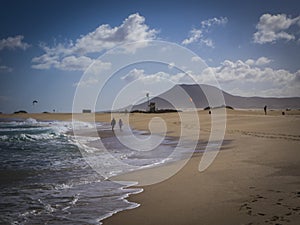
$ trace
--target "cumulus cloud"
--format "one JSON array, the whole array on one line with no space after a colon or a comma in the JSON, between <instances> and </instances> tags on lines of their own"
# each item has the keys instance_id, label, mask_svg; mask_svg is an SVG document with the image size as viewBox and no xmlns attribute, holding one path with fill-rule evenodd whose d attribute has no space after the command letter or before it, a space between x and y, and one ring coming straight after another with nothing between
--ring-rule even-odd
<instances>
[{"instance_id":1,"label":"cumulus cloud","mask_svg":"<svg viewBox=\"0 0 300 225\"><path fill-rule=\"evenodd\" d=\"M9 37L5 39L1 39L0 42L0 51L4 49L12 49L10 50L19 49L26 50L26 49L31 46L28 43L24 42L23 43L24 36L20 35L18 35L14 37Z\"/></svg>"},{"instance_id":2,"label":"cumulus cloud","mask_svg":"<svg viewBox=\"0 0 300 225\"><path fill-rule=\"evenodd\" d=\"M160 82L165 79L169 79L171 77L170 74L163 72L159 72L152 74L146 74L144 70L142 69L134 69L120 79L130 82L137 80L142 81L146 83L151 83Z\"/></svg>"},{"instance_id":3,"label":"cumulus cloud","mask_svg":"<svg viewBox=\"0 0 300 225\"><path fill-rule=\"evenodd\" d=\"M134 69L132 70L127 74L120 79L127 81L128 82L129 82L139 79L143 79L145 77L144 70L140 69Z\"/></svg>"},{"instance_id":4,"label":"cumulus cloud","mask_svg":"<svg viewBox=\"0 0 300 225\"><path fill-rule=\"evenodd\" d=\"M214 48L215 46L213 41L211 40L213 39L205 38L207 39L202 39L200 40L200 44L206 45L208 47Z\"/></svg>"},{"instance_id":5,"label":"cumulus cloud","mask_svg":"<svg viewBox=\"0 0 300 225\"><path fill-rule=\"evenodd\" d=\"M281 97L300 96L300 70L293 72L282 69L274 69L268 66L271 61L272 60L265 57L261 57L257 59L249 59L244 61L240 60L235 61L227 60L223 61L220 66L214 67L208 67L203 70L201 74L195 74L191 71L187 71L174 74L163 72L159 72L151 74L147 74L143 69L134 69L121 78L129 83L130 82L137 80L147 83L161 82L166 79L175 83L192 83L196 82L202 84L208 84L215 85L215 78L224 90L232 94L244 96L258 96Z\"/></svg>"},{"instance_id":6,"label":"cumulus cloud","mask_svg":"<svg viewBox=\"0 0 300 225\"><path fill-rule=\"evenodd\" d=\"M60 58L59 53L58 53L54 50L46 46L42 45L40 46L46 53L40 56L36 57L33 58L32 61L34 64L33 66L32 64L32 68L37 69L48 69L52 67L56 67L59 63Z\"/></svg>"},{"instance_id":7,"label":"cumulus cloud","mask_svg":"<svg viewBox=\"0 0 300 225\"><path fill-rule=\"evenodd\" d=\"M191 58L191 61L194 62L201 62L202 61L200 57L196 56L195 56Z\"/></svg>"},{"instance_id":8,"label":"cumulus cloud","mask_svg":"<svg viewBox=\"0 0 300 225\"><path fill-rule=\"evenodd\" d=\"M93 61L91 58L84 56L77 57L73 56L68 56L64 58L63 58L60 64L57 65L58 70L59 69L72 71L79 70L83 70L87 69L87 68Z\"/></svg>"},{"instance_id":9,"label":"cumulus cloud","mask_svg":"<svg viewBox=\"0 0 300 225\"><path fill-rule=\"evenodd\" d=\"M89 78L85 80L81 80L80 82L77 82L72 85L75 87L89 87L94 85L98 83L99 81L99 79L93 77L89 77Z\"/></svg>"},{"instance_id":10,"label":"cumulus cloud","mask_svg":"<svg viewBox=\"0 0 300 225\"><path fill-rule=\"evenodd\" d=\"M284 40L288 41L296 39L295 34L294 34L290 31L289 30L291 26L296 25L300 26L300 16L293 18L288 17L286 14L279 14L275 15L267 14L263 14L260 18L259 22L256 26L257 32L254 33L253 38L254 42L259 44L270 43L274 43L279 40Z\"/></svg>"},{"instance_id":11,"label":"cumulus cloud","mask_svg":"<svg viewBox=\"0 0 300 225\"><path fill-rule=\"evenodd\" d=\"M256 60L250 59L249 59L244 62L250 66L256 65L257 66L262 66L270 63L273 60L266 58L268 57L261 57Z\"/></svg>"},{"instance_id":12,"label":"cumulus cloud","mask_svg":"<svg viewBox=\"0 0 300 225\"><path fill-rule=\"evenodd\" d=\"M201 24L202 28L206 27L210 27L214 25L223 25L227 23L228 21L229 20L225 17L222 17L218 18L213 18L206 20L202 21Z\"/></svg>"},{"instance_id":13,"label":"cumulus cloud","mask_svg":"<svg viewBox=\"0 0 300 225\"><path fill-rule=\"evenodd\" d=\"M259 67L255 64L249 65L249 59L245 62L241 61L243 60L238 60L234 62L229 60L225 60L221 65L222 66L212 68L217 78L220 82L232 82L237 80L245 82L252 82L267 81L282 80L287 78L287 76L282 76L284 72L284 74L288 75L287 71L281 70L274 70L268 67L262 67L264 68ZM257 59L256 62L258 61Z\"/></svg>"},{"instance_id":14,"label":"cumulus cloud","mask_svg":"<svg viewBox=\"0 0 300 225\"><path fill-rule=\"evenodd\" d=\"M208 67L200 76L197 76L197 81L201 83L205 78L205 74L206 70L210 70L210 76L214 75L223 88L230 93L245 96L252 96L256 95L261 96L300 96L299 89L300 91L300 84L299 79L300 69L294 73L283 69L274 69L267 66L271 60L265 57L262 57L256 60L251 59L245 61L239 60L235 61L225 60L219 67ZM232 90L236 90L233 93Z\"/></svg>"},{"instance_id":15,"label":"cumulus cloud","mask_svg":"<svg viewBox=\"0 0 300 225\"><path fill-rule=\"evenodd\" d=\"M99 79L99 77L103 71L111 69L111 63L105 62L100 61L102 60L94 59L96 60L92 59L83 56L78 58L71 56L64 59L64 61L58 66L62 66L59 69L71 71L78 70L84 70L88 69L88 72L89 76L85 76L84 79L79 82L73 84L73 86L88 87L92 86L99 83L101 79ZM89 66L92 64L90 68Z\"/></svg>"},{"instance_id":16,"label":"cumulus cloud","mask_svg":"<svg viewBox=\"0 0 300 225\"><path fill-rule=\"evenodd\" d=\"M143 69L133 69L128 73L124 76L121 79L127 82L131 82L137 80L147 84L152 83L158 83L166 80L171 82L180 84L181 83L195 83L194 77L191 71L181 72L175 74L171 74L166 72L160 71L156 73L147 74Z\"/></svg>"},{"instance_id":17,"label":"cumulus cloud","mask_svg":"<svg viewBox=\"0 0 300 225\"><path fill-rule=\"evenodd\" d=\"M145 23L145 18L137 13L131 15L123 21L121 25L117 27L111 27L107 24L102 25L92 32L76 40L75 45L71 47L71 50L76 53L81 53L81 54L97 52L114 47L120 44L150 40L154 39L156 37L157 31L148 27Z\"/></svg>"},{"instance_id":18,"label":"cumulus cloud","mask_svg":"<svg viewBox=\"0 0 300 225\"><path fill-rule=\"evenodd\" d=\"M145 18L137 13L131 15L123 21L122 25L115 27L111 27L110 25L106 24L101 25L93 31L85 35L83 35L75 41L70 40L67 44L60 43L53 47L49 47L43 44L41 47L45 53L38 57L33 58L32 61L35 64L31 67L38 69L44 69L55 68L65 70L84 70L87 66L87 64L92 62L92 59L86 55L93 53L98 53L116 46L128 43L136 42L135 48L145 47L145 41L155 39L157 32L155 29L150 29L145 23ZM127 50L125 45L124 50L127 51L135 51L134 47Z\"/></svg>"},{"instance_id":19,"label":"cumulus cloud","mask_svg":"<svg viewBox=\"0 0 300 225\"><path fill-rule=\"evenodd\" d=\"M188 38L184 39L182 42L182 44L186 45L194 43L198 43L202 45L204 45L208 47L214 48L214 43L212 39L206 37L207 35L210 31L212 26L218 25L217 26L221 25L225 25L228 21L229 20L225 17L221 17L219 18L212 18L201 22L201 27L198 29L193 28L189 33L189 34Z\"/></svg>"},{"instance_id":20,"label":"cumulus cloud","mask_svg":"<svg viewBox=\"0 0 300 225\"><path fill-rule=\"evenodd\" d=\"M57 57L53 56L53 57L47 55L43 55L39 58L35 58L31 61L35 62L39 62L40 63L32 66L32 67L36 69L45 69L54 68L66 71L83 71L87 69L91 64L93 64L93 68L91 69L95 70L95 73L100 72L100 71L109 69L111 66L111 64L107 62L103 62L100 60L94 59L84 56L67 56L61 59Z\"/></svg>"},{"instance_id":21,"label":"cumulus cloud","mask_svg":"<svg viewBox=\"0 0 300 225\"><path fill-rule=\"evenodd\" d=\"M196 42L202 37L203 37L202 32L200 29L192 29L190 32L189 36L188 38L183 40L182 43L182 44L186 45Z\"/></svg>"}]
</instances>

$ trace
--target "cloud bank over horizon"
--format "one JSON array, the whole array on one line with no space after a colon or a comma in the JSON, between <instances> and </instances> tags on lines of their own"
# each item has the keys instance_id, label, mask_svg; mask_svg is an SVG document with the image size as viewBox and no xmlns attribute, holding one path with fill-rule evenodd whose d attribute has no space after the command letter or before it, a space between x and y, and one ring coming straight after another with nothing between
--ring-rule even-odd
<instances>
[{"instance_id":1,"label":"cloud bank over horizon","mask_svg":"<svg viewBox=\"0 0 300 225\"><path fill-rule=\"evenodd\" d=\"M297 96L300 89L300 69L295 74L283 69L273 69L267 65L273 60L264 57L261 57L257 59L249 59L245 61L239 60L235 61L226 60L216 67L206 67L201 74L195 74L188 70L185 72L180 72L173 74L168 73L164 71L160 71L152 74L142 69L133 69L124 76L121 79L129 83L137 80L146 83L158 83L164 80L169 80L175 83L182 84L191 84L195 82L201 84L210 84L212 80L215 77L222 89L231 94L248 97L254 96L275 97L285 96L290 97ZM265 89L265 84L269 84L269 88ZM248 88L252 86L252 90Z\"/></svg>"}]
</instances>

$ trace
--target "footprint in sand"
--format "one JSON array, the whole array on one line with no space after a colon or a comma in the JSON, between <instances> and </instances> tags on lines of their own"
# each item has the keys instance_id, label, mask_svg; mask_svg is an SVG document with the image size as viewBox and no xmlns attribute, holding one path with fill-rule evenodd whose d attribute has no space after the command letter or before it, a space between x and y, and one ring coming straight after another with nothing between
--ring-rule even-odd
<instances>
[{"instance_id":1,"label":"footprint in sand","mask_svg":"<svg viewBox=\"0 0 300 225\"><path fill-rule=\"evenodd\" d=\"M299 201L300 193L299 191L293 192L285 192L278 190L269 189L269 190L262 191L259 193L266 193L264 194L255 194L249 195L250 199L241 205L239 211L243 212L247 215L255 220L254 224L258 224L263 223L275 225L284 225L288 223L296 222L297 225L300 220L300 217L297 216L300 215L300 210ZM256 187L252 186L248 189L255 191ZM278 213L277 215L274 215L274 211ZM264 207L261 206L264 205Z\"/></svg>"},{"instance_id":2,"label":"footprint in sand","mask_svg":"<svg viewBox=\"0 0 300 225\"><path fill-rule=\"evenodd\" d=\"M300 141L300 135L293 135L277 133L273 133L259 132L246 131L240 130L229 130L231 131L227 131L232 134L235 133L239 133L243 135L257 137L261 138L276 139L282 139L292 141Z\"/></svg>"}]
</instances>

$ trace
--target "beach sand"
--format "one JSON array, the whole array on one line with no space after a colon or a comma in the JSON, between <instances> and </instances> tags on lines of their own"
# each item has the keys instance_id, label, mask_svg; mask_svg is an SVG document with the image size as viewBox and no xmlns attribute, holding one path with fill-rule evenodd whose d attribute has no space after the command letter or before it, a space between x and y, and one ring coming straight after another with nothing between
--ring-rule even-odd
<instances>
[{"instance_id":1,"label":"beach sand","mask_svg":"<svg viewBox=\"0 0 300 225\"><path fill-rule=\"evenodd\" d=\"M136 195L131 195L128 200L142 204L137 209L122 211L103 221L104 225L119 224L153 224L157 225L164 224L192 225L210 224L300 224L300 111L286 112L286 115L281 115L281 111L271 111L266 117L261 111L251 110L228 110L226 131L224 146L210 167L202 172L197 171L202 154L197 152L180 171L170 178L160 183L143 187L144 192ZM167 114L135 114L130 116L130 124L134 129L148 130L148 122L154 115L163 118L168 126L168 136L178 137L180 133L180 122L177 112ZM173 163L168 165L121 175L112 179L134 181L139 177L150 177L156 174L164 173L164 170L172 170ZM210 133L210 117L207 111L200 111L200 137L191 136L190 139L199 139L205 143ZM34 114L29 115L16 115L46 120L71 120L70 114ZM96 114L96 121L110 122L110 114ZM189 130L198 129L197 126L190 126ZM12 115L1 115L1 117L12 117ZM88 121L89 116L84 115Z\"/></svg>"}]
</instances>

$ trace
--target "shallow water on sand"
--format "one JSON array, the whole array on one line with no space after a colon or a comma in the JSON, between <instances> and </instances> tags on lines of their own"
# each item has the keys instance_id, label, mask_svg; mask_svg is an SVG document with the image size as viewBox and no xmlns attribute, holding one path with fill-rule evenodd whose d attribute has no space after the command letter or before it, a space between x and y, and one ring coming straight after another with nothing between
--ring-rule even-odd
<instances>
[{"instance_id":1,"label":"shallow water on sand","mask_svg":"<svg viewBox=\"0 0 300 225\"><path fill-rule=\"evenodd\" d=\"M103 165L101 174L105 174L105 177L100 175L92 169L82 155L76 142L72 136L68 134L72 127L70 122L38 122L32 118L26 120L4 121L0 122L0 224L99 224L101 220L121 210L138 207L138 204L129 202L124 199L130 194L141 192L142 189L134 189L128 188L134 183L114 183L105 178L128 171L127 167L117 166L108 161L107 154L111 154L126 164L139 168L158 165L171 160L178 160L167 158L173 149L171 140L165 140L163 144L154 150L146 152L134 152L125 147L113 136L102 139L107 151L98 151L95 155L99 164ZM96 138L82 137L85 141L84 150L99 148ZM107 125L98 123L98 129L106 130L110 129ZM143 135L136 131L135 135ZM88 123L81 126L88 127ZM178 159L183 155L177 155Z\"/></svg>"}]
</instances>

